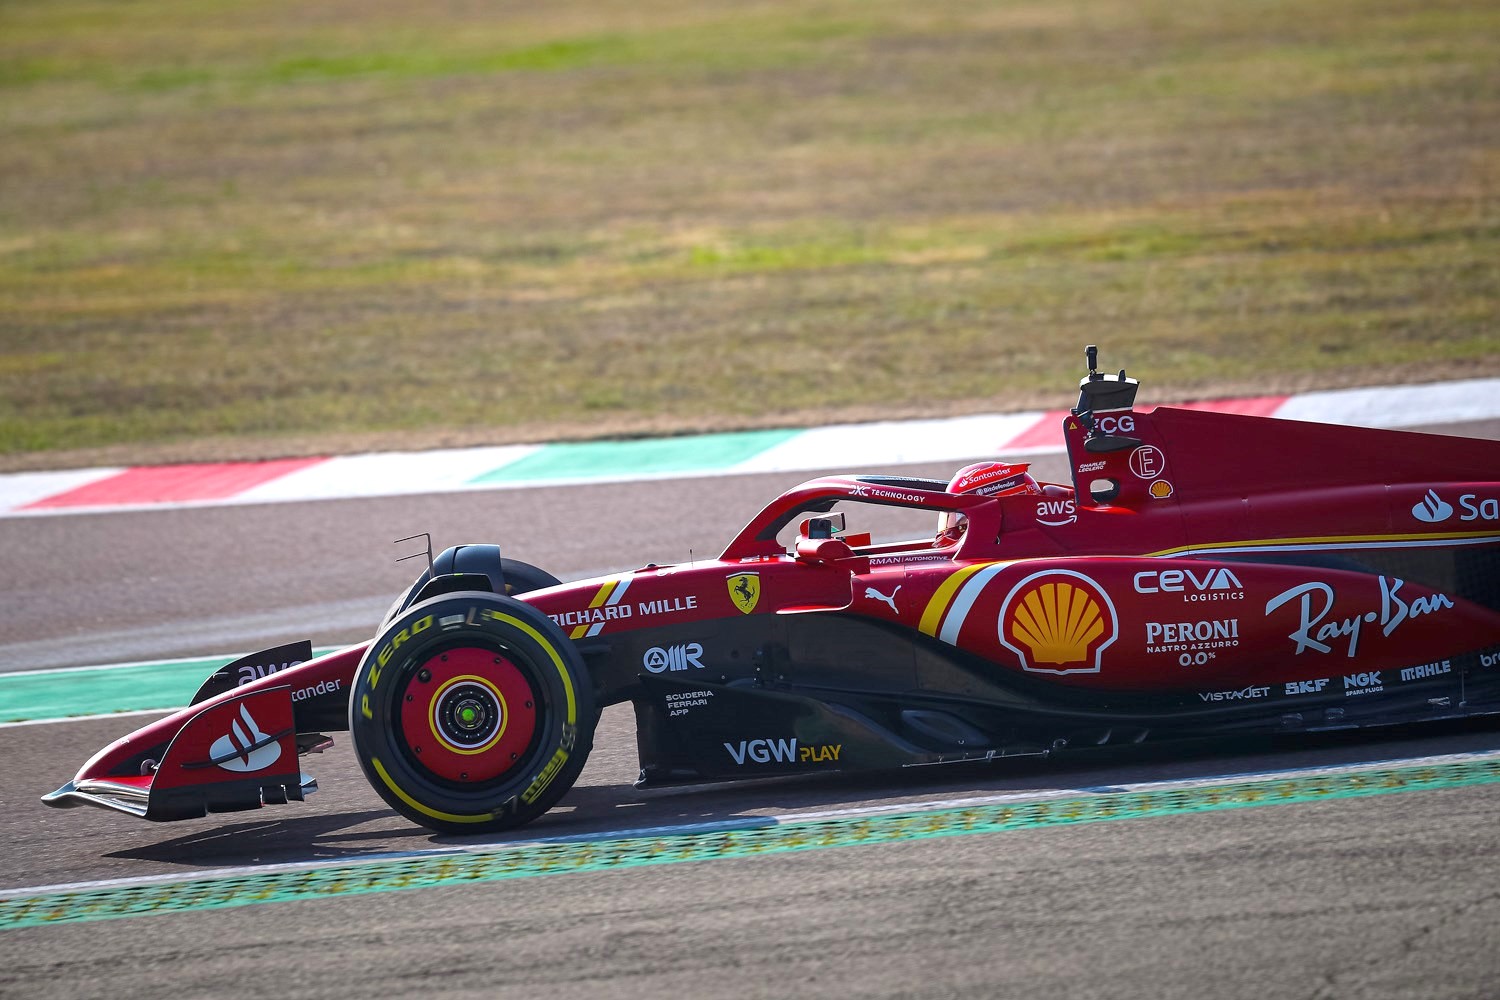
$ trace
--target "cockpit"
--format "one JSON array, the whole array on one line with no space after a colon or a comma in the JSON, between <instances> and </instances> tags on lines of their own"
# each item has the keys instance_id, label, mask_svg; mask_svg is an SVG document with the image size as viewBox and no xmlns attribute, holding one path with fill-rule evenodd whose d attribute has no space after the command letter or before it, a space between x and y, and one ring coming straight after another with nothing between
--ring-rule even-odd
<instances>
[{"instance_id":1,"label":"cockpit","mask_svg":"<svg viewBox=\"0 0 1500 1000\"><path fill-rule=\"evenodd\" d=\"M1010 509L1013 522L1019 515L1033 521L1038 508L1029 501L1069 502L1074 494L1070 487L1035 481L1025 466L991 462L967 467L950 480L892 476L832 477L803 484L768 506L725 550L726 559L794 555L802 561L823 563L852 558L867 558L873 566L994 557L1001 540L1004 508Z\"/></svg>"}]
</instances>

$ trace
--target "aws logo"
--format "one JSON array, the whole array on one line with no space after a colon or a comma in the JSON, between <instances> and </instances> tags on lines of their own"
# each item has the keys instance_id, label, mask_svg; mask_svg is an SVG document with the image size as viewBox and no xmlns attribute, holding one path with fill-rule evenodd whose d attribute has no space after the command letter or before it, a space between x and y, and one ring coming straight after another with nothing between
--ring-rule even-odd
<instances>
[{"instance_id":1,"label":"aws logo","mask_svg":"<svg viewBox=\"0 0 1500 1000\"><path fill-rule=\"evenodd\" d=\"M1070 499L1066 500L1047 500L1036 502L1036 515L1038 523L1049 526L1062 526L1076 522L1078 518L1076 501Z\"/></svg>"},{"instance_id":2,"label":"aws logo","mask_svg":"<svg viewBox=\"0 0 1500 1000\"><path fill-rule=\"evenodd\" d=\"M1091 578L1070 570L1053 569L1032 574L1015 585L1002 603L998 621L1000 643L1018 656L1024 671L1056 674L1100 672L1103 652L1118 639L1118 616L1107 593Z\"/></svg>"}]
</instances>

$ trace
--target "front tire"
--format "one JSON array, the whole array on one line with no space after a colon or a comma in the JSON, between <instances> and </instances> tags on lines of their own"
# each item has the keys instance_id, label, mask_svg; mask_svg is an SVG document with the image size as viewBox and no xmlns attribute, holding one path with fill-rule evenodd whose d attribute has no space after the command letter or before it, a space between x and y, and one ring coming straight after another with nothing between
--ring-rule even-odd
<instances>
[{"instance_id":1,"label":"front tire","mask_svg":"<svg viewBox=\"0 0 1500 1000\"><path fill-rule=\"evenodd\" d=\"M504 580L503 592L508 596L517 597L527 592L557 585L562 581L537 566L518 560L501 557L499 546L470 544L453 547L442 552L429 569L424 569L412 584L391 605L381 623L381 631L399 614L412 604L423 587L432 579L434 569L440 574L461 573L477 573L489 577L491 589L495 589L498 581Z\"/></svg>"},{"instance_id":2,"label":"front tire","mask_svg":"<svg viewBox=\"0 0 1500 1000\"><path fill-rule=\"evenodd\" d=\"M352 681L349 731L365 777L388 804L414 822L444 833L481 833L521 826L547 811L573 785L590 751L597 717L590 680L574 645L549 618L525 602L484 591L444 594L405 609L385 625L367 651Z\"/></svg>"}]
</instances>

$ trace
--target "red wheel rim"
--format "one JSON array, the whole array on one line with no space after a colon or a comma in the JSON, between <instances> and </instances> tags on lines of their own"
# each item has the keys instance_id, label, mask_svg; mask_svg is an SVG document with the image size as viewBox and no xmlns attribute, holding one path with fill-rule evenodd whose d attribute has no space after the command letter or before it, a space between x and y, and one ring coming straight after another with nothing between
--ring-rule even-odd
<instances>
[{"instance_id":1,"label":"red wheel rim","mask_svg":"<svg viewBox=\"0 0 1500 1000\"><path fill-rule=\"evenodd\" d=\"M414 761L436 776L460 784L482 783L502 776L520 763L535 734L537 722L536 695L524 673L500 652L474 647L457 647L434 655L409 675L401 700L400 729Z\"/></svg>"}]
</instances>

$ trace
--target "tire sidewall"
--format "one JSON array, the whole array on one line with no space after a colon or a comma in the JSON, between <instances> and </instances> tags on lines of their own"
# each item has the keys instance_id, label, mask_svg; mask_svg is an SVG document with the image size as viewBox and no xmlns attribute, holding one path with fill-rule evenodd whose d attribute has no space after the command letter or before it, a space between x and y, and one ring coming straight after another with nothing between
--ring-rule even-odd
<instances>
[{"instance_id":1,"label":"tire sidewall","mask_svg":"<svg viewBox=\"0 0 1500 1000\"><path fill-rule=\"evenodd\" d=\"M524 561L496 556L495 567L505 582L505 595L515 597L536 590L558 585L561 581L546 570ZM423 570L410 586L392 604L381 622L381 631L409 608L414 597L432 577L430 570ZM487 566L468 566L464 571L471 572L476 570L487 571Z\"/></svg>"},{"instance_id":2,"label":"tire sidewall","mask_svg":"<svg viewBox=\"0 0 1500 1000\"><path fill-rule=\"evenodd\" d=\"M413 821L446 833L476 833L521 825L546 811L574 782L591 748L596 715L588 676L574 645L547 616L524 602L486 591L443 594L402 611L382 629L365 653L351 685L350 732L360 764L372 786L389 805ZM522 759L499 778L469 792L435 778L405 747L399 732L400 701L412 674L445 648L463 645L494 649L513 663L528 680L537 698L536 733Z\"/></svg>"}]
</instances>

